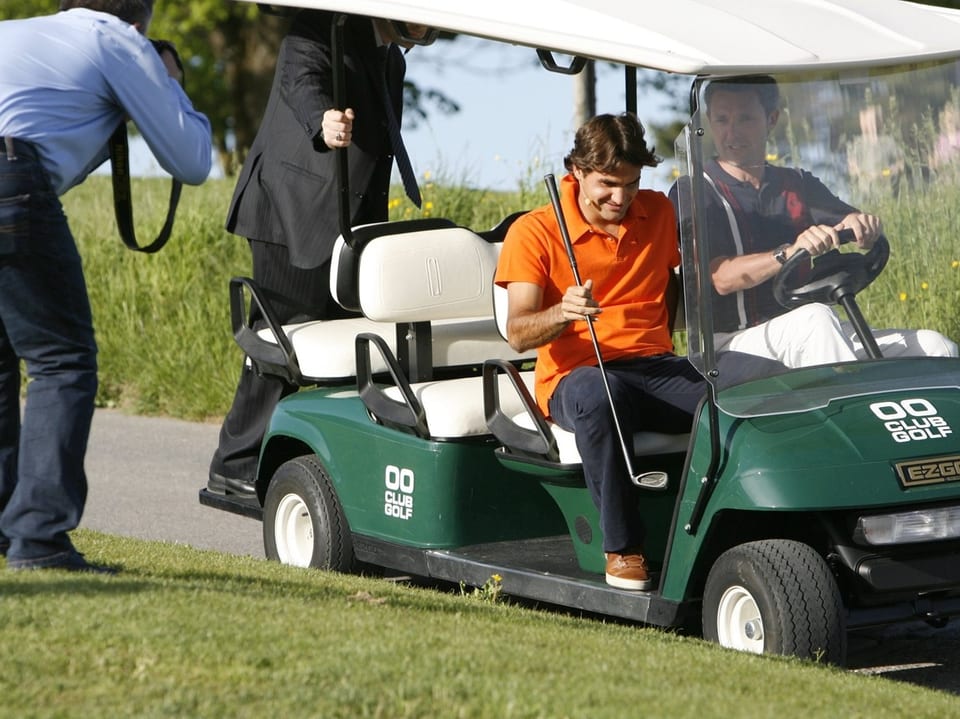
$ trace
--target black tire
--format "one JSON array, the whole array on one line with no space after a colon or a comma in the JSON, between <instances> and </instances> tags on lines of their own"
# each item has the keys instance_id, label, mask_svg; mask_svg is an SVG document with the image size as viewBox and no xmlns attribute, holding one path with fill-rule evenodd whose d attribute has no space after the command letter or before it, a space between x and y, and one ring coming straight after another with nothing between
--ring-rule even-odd
<instances>
[{"instance_id":1,"label":"black tire","mask_svg":"<svg viewBox=\"0 0 960 719\"><path fill-rule=\"evenodd\" d=\"M324 467L314 455L306 455L289 460L280 466L273 475L266 494L263 519L263 534L266 558L290 565L345 572L354 571L356 564L349 527L341 506Z\"/></svg>"},{"instance_id":2,"label":"black tire","mask_svg":"<svg viewBox=\"0 0 960 719\"><path fill-rule=\"evenodd\" d=\"M709 572L703 598L702 617L704 638L730 648L758 653L789 655L842 665L846 657L846 614L837 584L825 560L806 544L788 540L764 540L744 544L731 548L719 557Z\"/></svg>"}]
</instances>

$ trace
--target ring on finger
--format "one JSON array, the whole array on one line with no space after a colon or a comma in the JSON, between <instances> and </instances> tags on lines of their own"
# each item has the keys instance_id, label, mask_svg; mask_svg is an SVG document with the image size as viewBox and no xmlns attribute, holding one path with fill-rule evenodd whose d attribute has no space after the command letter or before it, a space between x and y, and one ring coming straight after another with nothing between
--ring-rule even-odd
<instances>
[{"instance_id":1,"label":"ring on finger","mask_svg":"<svg viewBox=\"0 0 960 719\"><path fill-rule=\"evenodd\" d=\"M343 136L342 132L338 132L335 139L339 142L343 140Z\"/></svg>"}]
</instances>

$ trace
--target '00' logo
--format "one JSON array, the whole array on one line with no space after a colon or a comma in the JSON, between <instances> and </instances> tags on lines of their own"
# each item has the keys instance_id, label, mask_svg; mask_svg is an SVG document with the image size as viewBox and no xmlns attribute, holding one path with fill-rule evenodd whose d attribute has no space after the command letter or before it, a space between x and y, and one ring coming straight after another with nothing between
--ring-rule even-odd
<instances>
[{"instance_id":1,"label":"'00' logo","mask_svg":"<svg viewBox=\"0 0 960 719\"><path fill-rule=\"evenodd\" d=\"M895 442L901 443L946 438L952 434L952 429L930 401L920 398L914 398L898 402L888 401L873 403L870 408L874 415L880 420Z\"/></svg>"}]
</instances>

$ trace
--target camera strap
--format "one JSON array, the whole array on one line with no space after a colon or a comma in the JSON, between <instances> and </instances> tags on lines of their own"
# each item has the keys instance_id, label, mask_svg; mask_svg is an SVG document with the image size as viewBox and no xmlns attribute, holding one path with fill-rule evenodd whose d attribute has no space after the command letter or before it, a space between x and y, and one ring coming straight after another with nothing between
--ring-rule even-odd
<instances>
[{"instance_id":1,"label":"camera strap","mask_svg":"<svg viewBox=\"0 0 960 719\"><path fill-rule=\"evenodd\" d=\"M109 150L111 165L115 215L118 229L122 240L129 249L145 253L153 253L159 251L166 243L171 235L176 211L179 201L183 183L176 179L172 180L166 219L158 236L151 242L144 246L139 245L134 226L130 178L128 137L126 122L122 122L114 132L109 141ZM166 40L150 40L158 53L167 52L171 53L182 75L183 71L183 64L174 46Z\"/></svg>"},{"instance_id":2,"label":"camera strap","mask_svg":"<svg viewBox=\"0 0 960 719\"><path fill-rule=\"evenodd\" d=\"M145 253L153 253L158 251L166 244L172 232L176 210L182 189L182 182L172 179L166 220L158 236L149 244L142 246L137 241L134 225L130 179L128 138L126 124L122 123L115 131L109 142L115 214L118 229L122 240L129 249Z\"/></svg>"}]
</instances>

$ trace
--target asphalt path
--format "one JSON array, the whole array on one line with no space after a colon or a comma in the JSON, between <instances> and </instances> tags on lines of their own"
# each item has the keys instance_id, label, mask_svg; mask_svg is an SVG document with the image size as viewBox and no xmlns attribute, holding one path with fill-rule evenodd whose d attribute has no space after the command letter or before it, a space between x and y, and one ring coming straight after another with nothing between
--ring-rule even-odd
<instances>
[{"instance_id":1,"label":"asphalt path","mask_svg":"<svg viewBox=\"0 0 960 719\"><path fill-rule=\"evenodd\" d=\"M263 558L261 525L258 521L200 505L197 492L205 485L210 457L216 445L219 426L164 418L131 416L115 410L98 410L95 414L86 461L90 492L81 527L116 535L185 544L193 547ZM851 670L960 694L960 619L940 630L919 622L857 632L849 635L848 665Z\"/></svg>"},{"instance_id":2,"label":"asphalt path","mask_svg":"<svg viewBox=\"0 0 960 719\"><path fill-rule=\"evenodd\" d=\"M210 459L217 444L219 425L153 417L131 416L115 410L97 410L94 415L85 466L88 478L89 492L81 527L134 538L166 541L242 555L264 558L260 522L201 505L198 500L198 491L206 485Z\"/></svg>"}]
</instances>

